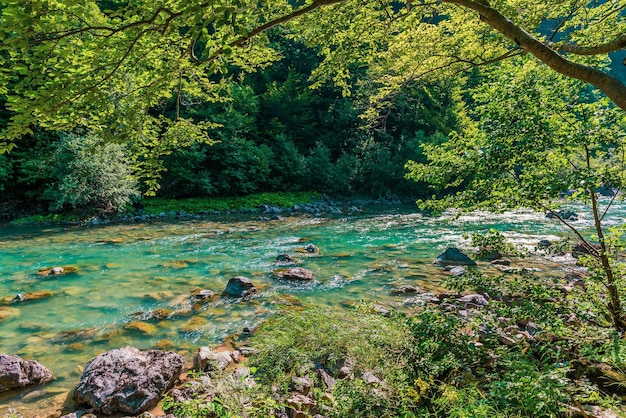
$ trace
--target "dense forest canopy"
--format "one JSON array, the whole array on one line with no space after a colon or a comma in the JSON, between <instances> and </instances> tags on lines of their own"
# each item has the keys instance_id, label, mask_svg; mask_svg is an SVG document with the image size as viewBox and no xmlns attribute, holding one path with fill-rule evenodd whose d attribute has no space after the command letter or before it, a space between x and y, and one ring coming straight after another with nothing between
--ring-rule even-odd
<instances>
[{"instance_id":1,"label":"dense forest canopy","mask_svg":"<svg viewBox=\"0 0 626 418\"><path fill-rule=\"evenodd\" d=\"M233 195L264 191L315 189L322 192L380 195L390 192L424 196L425 188L403 180L405 161L426 162L422 144L441 145L451 134L485 128L478 113L470 111L478 99L471 92L490 80L486 72L508 61L539 63L538 78L552 73L581 83L571 85L593 101L602 96L589 89L595 87L613 101L602 108L624 108L624 82L618 77L625 40L625 1L346 1L274 1L259 3L241 1L42 1L5 1L0 8L2 39L0 46L2 102L0 152L14 150L0 157L0 185L7 199L41 201L53 208L92 206L95 198L88 191L98 187L109 191L97 206L110 207L137 195L138 189L127 181L110 180L124 185L125 191L99 183L97 168L109 164L104 157L75 166L92 167L80 178L68 171L63 159L99 155L113 141L120 172L129 171L146 182L141 192L158 190L165 196ZM515 90L520 105L528 105L524 90ZM541 102L532 111L542 113ZM85 140L67 141L77 135Z\"/></svg>"},{"instance_id":2,"label":"dense forest canopy","mask_svg":"<svg viewBox=\"0 0 626 418\"><path fill-rule=\"evenodd\" d=\"M529 52L553 70L596 86L622 108L626 108L626 85L603 70L608 53L625 48L624 1L515 1L458 0L450 1L359 1L337 0L248 2L244 0L220 1L81 1L39 0L27 2L16 0L3 3L0 90L7 95L7 107L13 112L1 149L10 149L13 141L36 126L66 130L85 125L107 137L127 138L148 153L155 148L185 145L185 140L206 140L210 122L195 124L180 116L180 105L194 99L220 100L218 74L230 71L252 71L278 59L280 53L267 44L266 30L290 22L294 35L317 47L324 60L313 74L320 80L332 79L346 89L355 74L374 88L371 95L378 103L394 95L400 87L418 78L448 75ZM150 111L173 97L176 102L176 114L168 118Z\"/></svg>"}]
</instances>

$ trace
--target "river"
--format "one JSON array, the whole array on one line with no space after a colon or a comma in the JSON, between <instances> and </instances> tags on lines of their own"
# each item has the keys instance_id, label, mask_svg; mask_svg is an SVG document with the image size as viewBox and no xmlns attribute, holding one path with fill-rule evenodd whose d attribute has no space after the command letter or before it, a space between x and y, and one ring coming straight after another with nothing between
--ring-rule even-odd
<instances>
[{"instance_id":1,"label":"river","mask_svg":"<svg viewBox=\"0 0 626 418\"><path fill-rule=\"evenodd\" d=\"M565 232L556 221L528 212L507 213L499 215L480 213L459 217L430 217L418 214L412 206L356 215L317 218L300 216L269 220L256 219L252 216L92 227L0 227L0 299L4 299L4 305L0 304L0 352L37 360L50 368L57 377L55 382L44 387L36 387L0 397L0 417L11 407L27 416L56 408L78 381L85 364L99 353L126 345L143 349L158 348L173 350L185 356L190 367L192 356L199 346L219 343L232 334L254 325L294 304L346 306L355 301L364 300L407 311L419 308L405 295L396 295L389 292L395 287L408 284L421 286L428 291L438 291L447 274L431 263L446 246L468 245L462 234L496 228L517 243L531 248L541 239L556 239ZM300 266L310 269L318 277L312 284L274 279L275 257L282 252L300 259ZM240 275L249 277L259 290L251 299L242 301L220 295L231 277ZM210 289L218 295L205 303L189 306L190 294L196 289ZM8 303L16 295L29 292L50 292L50 296L39 300ZM77 272L61 275L38 276L39 270L58 266L75 267ZM319 247L322 256L313 257L296 252L309 242ZM164 317L131 325L131 320L144 319L152 312L160 312ZM546 270L555 275L559 274L556 264L547 263ZM582 218L577 224L584 227L589 222ZM623 208L618 208L617 219L623 215Z\"/></svg>"}]
</instances>

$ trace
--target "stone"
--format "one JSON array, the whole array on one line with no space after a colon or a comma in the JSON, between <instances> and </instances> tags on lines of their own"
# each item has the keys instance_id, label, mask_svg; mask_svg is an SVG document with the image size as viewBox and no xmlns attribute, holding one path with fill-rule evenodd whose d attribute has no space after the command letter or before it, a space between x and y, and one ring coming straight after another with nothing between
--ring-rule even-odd
<instances>
[{"instance_id":1,"label":"stone","mask_svg":"<svg viewBox=\"0 0 626 418\"><path fill-rule=\"evenodd\" d=\"M309 270L305 268L299 267L292 267L294 268L276 270L273 272L276 277L284 279L290 279L294 280L307 281L314 280L315 278L314 274Z\"/></svg>"},{"instance_id":2,"label":"stone","mask_svg":"<svg viewBox=\"0 0 626 418\"><path fill-rule=\"evenodd\" d=\"M250 279L246 277L242 276L237 276L230 279L228 283L225 291L227 295L234 297L244 297L254 293L256 289Z\"/></svg>"},{"instance_id":3,"label":"stone","mask_svg":"<svg viewBox=\"0 0 626 418\"><path fill-rule=\"evenodd\" d=\"M68 344L88 339L92 339L96 336L98 332L98 328L92 327L94 328L78 329L62 331L52 337L50 341L56 343L61 343Z\"/></svg>"},{"instance_id":4,"label":"stone","mask_svg":"<svg viewBox=\"0 0 626 418\"><path fill-rule=\"evenodd\" d=\"M31 385L35 385L49 382L55 380L55 378L51 371L40 363L34 360L27 361L18 356L12 355L0 354L0 392L16 389Z\"/></svg>"},{"instance_id":5,"label":"stone","mask_svg":"<svg viewBox=\"0 0 626 418\"><path fill-rule=\"evenodd\" d=\"M316 246L313 244L307 244L307 245L301 248L297 248L295 252L311 255L321 255L320 249Z\"/></svg>"},{"instance_id":6,"label":"stone","mask_svg":"<svg viewBox=\"0 0 626 418\"><path fill-rule=\"evenodd\" d=\"M378 313L386 317L390 317L391 316L391 312L385 307L381 305L377 304L376 303L373 307L374 310Z\"/></svg>"},{"instance_id":7,"label":"stone","mask_svg":"<svg viewBox=\"0 0 626 418\"><path fill-rule=\"evenodd\" d=\"M291 380L290 386L290 390L300 393L304 395L308 395L311 389L312 385L311 380L305 377L301 377L293 376Z\"/></svg>"},{"instance_id":8,"label":"stone","mask_svg":"<svg viewBox=\"0 0 626 418\"><path fill-rule=\"evenodd\" d=\"M413 293L417 293L422 291L419 287L410 285L405 285L398 288L391 289L391 293L402 294Z\"/></svg>"},{"instance_id":9,"label":"stone","mask_svg":"<svg viewBox=\"0 0 626 418\"><path fill-rule=\"evenodd\" d=\"M466 269L462 266L455 266L448 270L451 275L454 276L461 276L465 274L466 273Z\"/></svg>"},{"instance_id":10,"label":"stone","mask_svg":"<svg viewBox=\"0 0 626 418\"><path fill-rule=\"evenodd\" d=\"M328 391L332 391L334 388L337 382L335 378L333 377L323 369L317 369L317 373L319 377L320 381L321 381L325 384L326 388Z\"/></svg>"},{"instance_id":11,"label":"stone","mask_svg":"<svg viewBox=\"0 0 626 418\"><path fill-rule=\"evenodd\" d=\"M543 239L538 242L537 247L540 249L544 249L548 248L552 246L552 242L551 241L546 239Z\"/></svg>"},{"instance_id":12,"label":"stone","mask_svg":"<svg viewBox=\"0 0 626 418\"><path fill-rule=\"evenodd\" d=\"M476 262L472 260L465 254L462 251L455 247L449 247L439 255L436 259L434 263L446 266L449 265L455 265L476 266Z\"/></svg>"},{"instance_id":13,"label":"stone","mask_svg":"<svg viewBox=\"0 0 626 418\"><path fill-rule=\"evenodd\" d=\"M280 254L276 257L275 262L280 263L291 263L295 262L293 258L288 254Z\"/></svg>"},{"instance_id":14,"label":"stone","mask_svg":"<svg viewBox=\"0 0 626 418\"><path fill-rule=\"evenodd\" d=\"M383 382L379 379L370 371L366 371L362 374L361 378L366 384L367 385L379 385Z\"/></svg>"},{"instance_id":15,"label":"stone","mask_svg":"<svg viewBox=\"0 0 626 418\"><path fill-rule=\"evenodd\" d=\"M496 266L509 266L511 263L511 261L507 259L502 258L500 259L492 260L490 264Z\"/></svg>"},{"instance_id":16,"label":"stone","mask_svg":"<svg viewBox=\"0 0 626 418\"><path fill-rule=\"evenodd\" d=\"M481 251L482 254L480 258L482 260L491 262L495 260L497 260L503 258L503 254L500 251L496 250L491 250L483 249L485 250Z\"/></svg>"},{"instance_id":17,"label":"stone","mask_svg":"<svg viewBox=\"0 0 626 418\"><path fill-rule=\"evenodd\" d=\"M192 298L196 300L206 300L211 298L216 294L212 291L207 289L200 289L202 290L197 290L192 293Z\"/></svg>"},{"instance_id":18,"label":"stone","mask_svg":"<svg viewBox=\"0 0 626 418\"><path fill-rule=\"evenodd\" d=\"M20 302L31 301L43 299L53 296L53 292L43 291L35 291L33 292L21 293L16 296L10 301L14 303Z\"/></svg>"},{"instance_id":19,"label":"stone","mask_svg":"<svg viewBox=\"0 0 626 418\"><path fill-rule=\"evenodd\" d=\"M149 410L156 406L165 391L171 388L182 371L184 366L183 357L173 352L156 350L141 351L136 348L127 346L109 351L101 354L88 363L74 392L73 398L76 403L90 405L96 413L111 414L118 412L136 414Z\"/></svg>"},{"instance_id":20,"label":"stone","mask_svg":"<svg viewBox=\"0 0 626 418\"><path fill-rule=\"evenodd\" d=\"M137 331L145 335L154 335L157 331L157 327L154 325L146 322L140 321L132 321L126 324L125 324L123 328L130 331Z\"/></svg>"},{"instance_id":21,"label":"stone","mask_svg":"<svg viewBox=\"0 0 626 418\"><path fill-rule=\"evenodd\" d=\"M579 243L573 247L571 253L574 258L578 258L585 255L591 255L592 253L592 249L595 251L600 252L600 246L597 244L591 244L591 249L587 246L581 243Z\"/></svg>"},{"instance_id":22,"label":"stone","mask_svg":"<svg viewBox=\"0 0 626 418\"><path fill-rule=\"evenodd\" d=\"M55 275L59 276L77 272L78 268L74 266L54 266L56 267L51 267L38 270L36 275L42 276L46 276Z\"/></svg>"},{"instance_id":23,"label":"stone","mask_svg":"<svg viewBox=\"0 0 626 418\"><path fill-rule=\"evenodd\" d=\"M465 304L466 308L469 304L469 306L481 307L488 306L489 302L483 295L477 294L469 294L471 295L466 295L456 299L456 301Z\"/></svg>"},{"instance_id":24,"label":"stone","mask_svg":"<svg viewBox=\"0 0 626 418\"><path fill-rule=\"evenodd\" d=\"M304 395L299 393L295 393L288 398L287 403L290 407L298 410L311 409L315 408L317 404L316 401Z\"/></svg>"},{"instance_id":25,"label":"stone","mask_svg":"<svg viewBox=\"0 0 626 418\"><path fill-rule=\"evenodd\" d=\"M214 351L209 347L200 347L194 361L194 369L201 371L220 371L225 369L234 362L231 352L227 351L219 352Z\"/></svg>"},{"instance_id":26,"label":"stone","mask_svg":"<svg viewBox=\"0 0 626 418\"><path fill-rule=\"evenodd\" d=\"M546 218L553 219L560 218L564 220L571 221L576 221L578 220L578 216L575 212L567 210L560 210L553 213L554 212L549 212L546 214Z\"/></svg>"}]
</instances>

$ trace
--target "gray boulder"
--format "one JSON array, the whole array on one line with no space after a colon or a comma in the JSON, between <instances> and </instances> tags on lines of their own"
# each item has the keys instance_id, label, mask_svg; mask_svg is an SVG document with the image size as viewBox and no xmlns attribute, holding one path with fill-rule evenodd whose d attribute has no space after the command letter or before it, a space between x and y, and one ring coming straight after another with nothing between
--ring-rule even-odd
<instances>
[{"instance_id":1,"label":"gray boulder","mask_svg":"<svg viewBox=\"0 0 626 418\"><path fill-rule=\"evenodd\" d=\"M55 379L54 375L45 367L38 362L33 360L29 361L23 359L18 356L10 355L0 354L0 392L6 391L32 385L40 384L52 381Z\"/></svg>"},{"instance_id":2,"label":"gray boulder","mask_svg":"<svg viewBox=\"0 0 626 418\"><path fill-rule=\"evenodd\" d=\"M140 351L136 348L127 346L109 351L101 354L87 364L79 383L75 390L73 398L76 403L89 405L97 412L108 414L119 412L137 414L152 408L158 403L165 391L171 388L182 371L184 366L183 357L175 353L157 350Z\"/></svg>"},{"instance_id":3,"label":"gray boulder","mask_svg":"<svg viewBox=\"0 0 626 418\"><path fill-rule=\"evenodd\" d=\"M471 259L459 249L455 247L449 247L437 257L434 263L446 266L449 265L458 265L475 266L476 262Z\"/></svg>"},{"instance_id":4,"label":"gray boulder","mask_svg":"<svg viewBox=\"0 0 626 418\"><path fill-rule=\"evenodd\" d=\"M237 276L230 279L228 283L225 291L229 296L236 297L244 297L254 293L256 289L250 279L246 277L241 276Z\"/></svg>"}]
</instances>

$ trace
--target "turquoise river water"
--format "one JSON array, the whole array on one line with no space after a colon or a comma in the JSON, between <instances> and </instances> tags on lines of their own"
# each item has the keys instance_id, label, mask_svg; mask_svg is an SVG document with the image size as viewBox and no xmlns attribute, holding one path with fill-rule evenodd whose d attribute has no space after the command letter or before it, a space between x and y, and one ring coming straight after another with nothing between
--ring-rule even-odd
<instances>
[{"instance_id":1,"label":"turquoise river water","mask_svg":"<svg viewBox=\"0 0 626 418\"><path fill-rule=\"evenodd\" d=\"M190 367L193 353L202 345L218 344L230 335L253 325L295 303L342 306L358 300L371 301L407 311L417 308L406 295L393 295L390 289L405 284L419 285L435 292L447 275L431 261L447 246L468 245L462 234L496 228L518 243L532 247L542 238L555 239L565 231L555 222L533 213L475 214L459 218L422 216L411 207L353 216L328 218L290 217L274 220L223 218L96 227L0 227L0 311L0 352L38 360L52 370L58 379L51 384L0 396L0 416L4 416L11 407L28 417L57 409L77 382L85 364L99 353L126 345L132 345L142 349L157 348L169 349L184 354ZM274 279L271 271L277 268L274 259L283 252L300 258L299 265L313 271L317 278L312 284ZM243 301L221 296L229 278L239 275L248 276L260 290L250 299ZM190 295L196 289L209 289L219 294L206 303L190 305ZM40 276L37 271L57 266L75 266L76 272L63 275ZM40 300L10 302L17 295L29 292L49 292L50 296ZM321 248L322 256L308 257L296 252L309 242ZM557 260L543 261L547 274L559 274ZM152 312L166 312L165 317L142 322ZM588 222L582 219L577 223L584 226ZM618 218L624 213L620 207Z\"/></svg>"}]
</instances>

